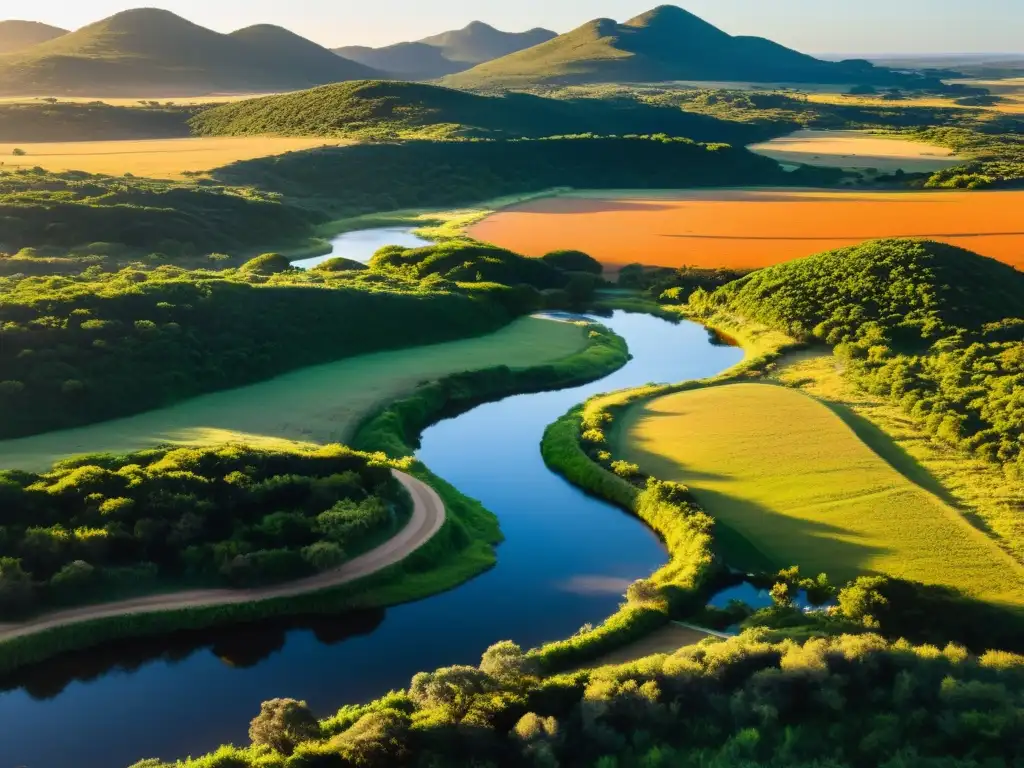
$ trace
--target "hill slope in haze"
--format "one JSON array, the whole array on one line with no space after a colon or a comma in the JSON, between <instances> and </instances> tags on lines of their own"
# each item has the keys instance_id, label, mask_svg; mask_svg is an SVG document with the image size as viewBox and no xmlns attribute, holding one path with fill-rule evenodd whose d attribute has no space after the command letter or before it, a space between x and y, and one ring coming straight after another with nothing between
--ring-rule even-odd
<instances>
[{"instance_id":1,"label":"hill slope in haze","mask_svg":"<svg viewBox=\"0 0 1024 768\"><path fill-rule=\"evenodd\" d=\"M380 48L353 46L334 49L337 54L370 67L412 79L432 79L463 71L475 65L532 47L555 38L557 33L545 29L537 28L521 33L504 32L481 22L473 22L463 29L450 31L413 42L406 42Z\"/></svg>"},{"instance_id":2,"label":"hill slope in haze","mask_svg":"<svg viewBox=\"0 0 1024 768\"><path fill-rule=\"evenodd\" d=\"M26 50L0 57L0 94L83 94L101 96L126 95L184 95L220 92L291 90L320 84L376 76L376 71L345 59L280 27L260 25L224 35L194 24L165 10L139 9L121 13Z\"/></svg>"},{"instance_id":3,"label":"hill slope in haze","mask_svg":"<svg viewBox=\"0 0 1024 768\"><path fill-rule=\"evenodd\" d=\"M30 21L8 20L0 22L0 55L17 52L65 35L69 31L39 22Z\"/></svg>"},{"instance_id":4,"label":"hill slope in haze","mask_svg":"<svg viewBox=\"0 0 1024 768\"><path fill-rule=\"evenodd\" d=\"M445 83L454 87L511 87L545 83L649 82L681 80L722 80L768 82L797 82L903 84L910 78L862 61L824 62L765 39L754 37L734 37L676 6L661 6L621 24L609 19L596 19L568 33L534 47L480 65L446 79Z\"/></svg>"},{"instance_id":5,"label":"hill slope in haze","mask_svg":"<svg viewBox=\"0 0 1024 768\"><path fill-rule=\"evenodd\" d=\"M324 86L307 91L264 97L221 105L202 112L190 121L193 132L199 135L246 135L275 134L305 136L355 136L380 139L481 137L500 138L539 137L592 132L607 135L664 133L704 141L719 141L745 144L767 129L629 100L553 99L518 93L495 96L483 96L427 84L390 81L360 81Z\"/></svg>"}]
</instances>

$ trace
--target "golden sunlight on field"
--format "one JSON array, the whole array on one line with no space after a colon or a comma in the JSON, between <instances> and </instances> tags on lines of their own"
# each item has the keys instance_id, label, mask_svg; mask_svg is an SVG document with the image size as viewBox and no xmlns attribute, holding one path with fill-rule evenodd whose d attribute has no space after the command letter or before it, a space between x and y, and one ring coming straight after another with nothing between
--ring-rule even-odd
<instances>
[{"instance_id":1,"label":"golden sunlight on field","mask_svg":"<svg viewBox=\"0 0 1024 768\"><path fill-rule=\"evenodd\" d=\"M175 96L153 95L133 97L87 96L60 96L57 101L64 104L70 103L83 104L103 103L112 106L122 106L135 107L143 103L148 105L153 102L170 106L217 104L234 102L263 96L276 95L272 92L213 94L198 96ZM0 104L38 104L51 97L46 96L8 96L0 97Z\"/></svg>"},{"instance_id":2,"label":"golden sunlight on field","mask_svg":"<svg viewBox=\"0 0 1024 768\"><path fill-rule=\"evenodd\" d=\"M801 130L787 136L750 146L750 150L784 163L799 163L808 165L862 169L873 168L888 172L899 170L910 172L936 171L964 162L950 150L922 142L855 131Z\"/></svg>"},{"instance_id":3,"label":"golden sunlight on field","mask_svg":"<svg viewBox=\"0 0 1024 768\"><path fill-rule=\"evenodd\" d=\"M696 191L583 193L540 200L503 210L468 230L473 237L536 257L563 247L584 250L614 269L630 262L665 266L762 267L876 238L905 237L942 240L1024 269L1024 191L971 192L878 192L770 189Z\"/></svg>"},{"instance_id":4,"label":"golden sunlight on field","mask_svg":"<svg viewBox=\"0 0 1024 768\"><path fill-rule=\"evenodd\" d=\"M109 141L26 143L0 143L0 156L3 168L40 167L53 171L77 170L100 174L121 175L126 173L153 178L177 178L188 172L207 171L233 162L322 146L326 144L336 145L347 142L319 138L257 137L222 137ZM14 155L16 150L23 150L25 155Z\"/></svg>"}]
</instances>

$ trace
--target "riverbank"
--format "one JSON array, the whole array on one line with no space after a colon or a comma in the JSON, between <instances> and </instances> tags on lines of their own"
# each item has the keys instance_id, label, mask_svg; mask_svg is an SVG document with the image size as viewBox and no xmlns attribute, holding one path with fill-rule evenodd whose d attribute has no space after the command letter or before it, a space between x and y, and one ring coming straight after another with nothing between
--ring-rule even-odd
<instances>
[{"instance_id":1,"label":"riverbank","mask_svg":"<svg viewBox=\"0 0 1024 768\"><path fill-rule=\"evenodd\" d=\"M493 515L409 457L421 430L459 409L524 391L555 389L602 377L624 365L628 357L624 340L593 325L585 336L578 326L549 322L551 332L577 331L585 338L581 350L538 367L520 369L502 368L448 376L420 388L414 396L383 408L377 416L369 418L355 441L379 452L392 445L392 460L418 482L432 486L447 512L433 531L400 559L384 561L381 567L337 582L314 580L280 587L289 591L214 595L194 593L184 600L173 596L157 596L144 603L130 601L128 614L112 609L99 615L86 611L78 621L53 623L44 616L38 629L26 634L14 628L0 628L0 675L55 655L96 645L110 640L241 623L282 616L336 613L343 610L390 606L419 599L451 589L495 565L494 548L503 538ZM409 408L420 417L415 422L408 420Z\"/></svg>"},{"instance_id":2,"label":"riverbank","mask_svg":"<svg viewBox=\"0 0 1024 768\"><path fill-rule=\"evenodd\" d=\"M309 578L257 589L207 589L157 594L109 603L96 604L43 614L21 623L0 624L0 648L44 634L94 622L157 613L172 613L177 611L209 609L245 603L256 604L336 588L374 574L403 560L422 547L440 530L446 519L444 504L435 490L422 481L394 468L391 475L405 488L413 502L412 514L407 524L398 534L371 550L351 560L341 567Z\"/></svg>"},{"instance_id":3,"label":"riverbank","mask_svg":"<svg viewBox=\"0 0 1024 768\"><path fill-rule=\"evenodd\" d=\"M725 565L717 555L714 537L718 526L684 486L642 475L639 468L613 456L609 435L619 414L632 404L672 391L719 385L758 375L785 351L801 346L795 340L766 328L744 324L723 316L704 322L706 328L735 340L745 353L742 361L715 377L666 385L647 385L596 397L573 409L547 429L542 442L542 454L549 467L575 485L635 515L663 539L672 559L648 579L632 585L627 593L627 602L599 626L562 641L550 643L531 652L548 673L568 670L623 650L665 627L671 619L699 610L706 603L708 588Z\"/></svg>"},{"instance_id":4,"label":"riverbank","mask_svg":"<svg viewBox=\"0 0 1024 768\"><path fill-rule=\"evenodd\" d=\"M533 654L553 671L571 668L615 652L629 655L632 645L644 642L680 612L678 599L658 599L652 607L651 597L679 587L699 595L702 577L708 578L735 553L743 554L750 568L773 570L753 543L716 516L715 509L703 508L689 489L646 476L642 467L629 461L616 446L622 439L622 414L628 409L677 393L751 382L799 388L837 413L868 447L901 474L952 507L961 527L970 521L1007 550L1011 542L998 540L998 530L1012 524L1006 513L1020 495L992 466L980 475L993 483L984 491L967 477L968 467L939 446L906 417L900 418L880 400L865 395L855 402L850 394L855 388L841 377L835 363L822 367L822 357L786 335L735 316L720 314L699 319L709 330L733 339L746 351L743 363L717 377L666 386L648 386L598 397L571 411L549 429L544 438L544 457L551 467L575 484L641 517L667 540L673 560L633 594L621 610L596 629L539 649ZM927 587L907 582L912 593L903 597L905 610L913 612L932 601L943 610L962 610L1001 624L1001 643L1024 616L1012 605L971 600L955 591L949 594L929 593ZM676 516L667 521L647 521L642 500L655 488L678 488ZM695 514L716 517L704 529L711 540L707 548L674 545L669 536L685 538ZM950 639L971 643L972 634L963 625L938 623L923 631L950 632ZM665 307L663 311L687 317L684 308ZM838 401L836 391L845 392L845 400ZM902 451L912 449L913 458Z\"/></svg>"},{"instance_id":5,"label":"riverbank","mask_svg":"<svg viewBox=\"0 0 1024 768\"><path fill-rule=\"evenodd\" d=\"M342 218L327 222L318 226L312 238L284 249L282 253L293 262L331 255L334 251L333 240L344 234L365 230L385 228L409 228L413 236L432 242L441 242L454 239L476 239L468 232L469 228L493 214L506 208L545 198L556 197L571 190L559 187L540 190L536 192L493 198L469 205L452 208L414 208Z\"/></svg>"}]
</instances>

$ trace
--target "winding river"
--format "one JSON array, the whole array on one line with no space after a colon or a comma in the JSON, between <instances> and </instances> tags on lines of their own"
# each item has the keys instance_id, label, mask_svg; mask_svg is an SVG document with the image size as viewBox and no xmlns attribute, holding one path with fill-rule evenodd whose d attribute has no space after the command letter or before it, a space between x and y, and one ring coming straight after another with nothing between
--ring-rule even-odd
<instances>
[{"instance_id":1,"label":"winding river","mask_svg":"<svg viewBox=\"0 0 1024 768\"><path fill-rule=\"evenodd\" d=\"M628 583L662 566L667 556L658 539L639 521L569 485L544 466L537 445L546 426L589 395L655 382L671 382L713 375L740 361L741 350L715 344L705 329L689 322L675 325L651 316L618 312L601 321L626 339L634 357L626 367L598 382L569 390L513 397L481 407L428 429L418 456L438 474L497 514L507 541L499 547L496 568L453 591L398 608L281 624L262 624L215 632L189 633L142 642L126 642L53 660L6 682L0 697L0 766L103 768L129 765L144 757L177 758L206 752L224 742L246 743L248 723L264 700L280 696L304 699L322 716L345 703L364 701L407 685L414 672L453 664L476 663L489 644L509 637L526 647L570 635L586 623L597 623L615 610Z\"/></svg>"}]
</instances>

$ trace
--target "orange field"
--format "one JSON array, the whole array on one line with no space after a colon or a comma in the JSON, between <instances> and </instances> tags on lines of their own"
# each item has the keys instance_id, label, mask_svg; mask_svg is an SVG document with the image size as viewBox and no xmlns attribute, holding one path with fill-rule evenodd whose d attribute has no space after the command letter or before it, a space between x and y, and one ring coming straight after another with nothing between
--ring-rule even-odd
<instances>
[{"instance_id":1,"label":"orange field","mask_svg":"<svg viewBox=\"0 0 1024 768\"><path fill-rule=\"evenodd\" d=\"M926 238L948 242L1024 269L1024 191L969 192L949 191L880 192L778 189L581 193L538 200L499 211L468 230L471 236L535 257L562 248L583 250L613 269L629 263L669 266L762 267L875 238L894 237Z\"/></svg>"}]
</instances>

